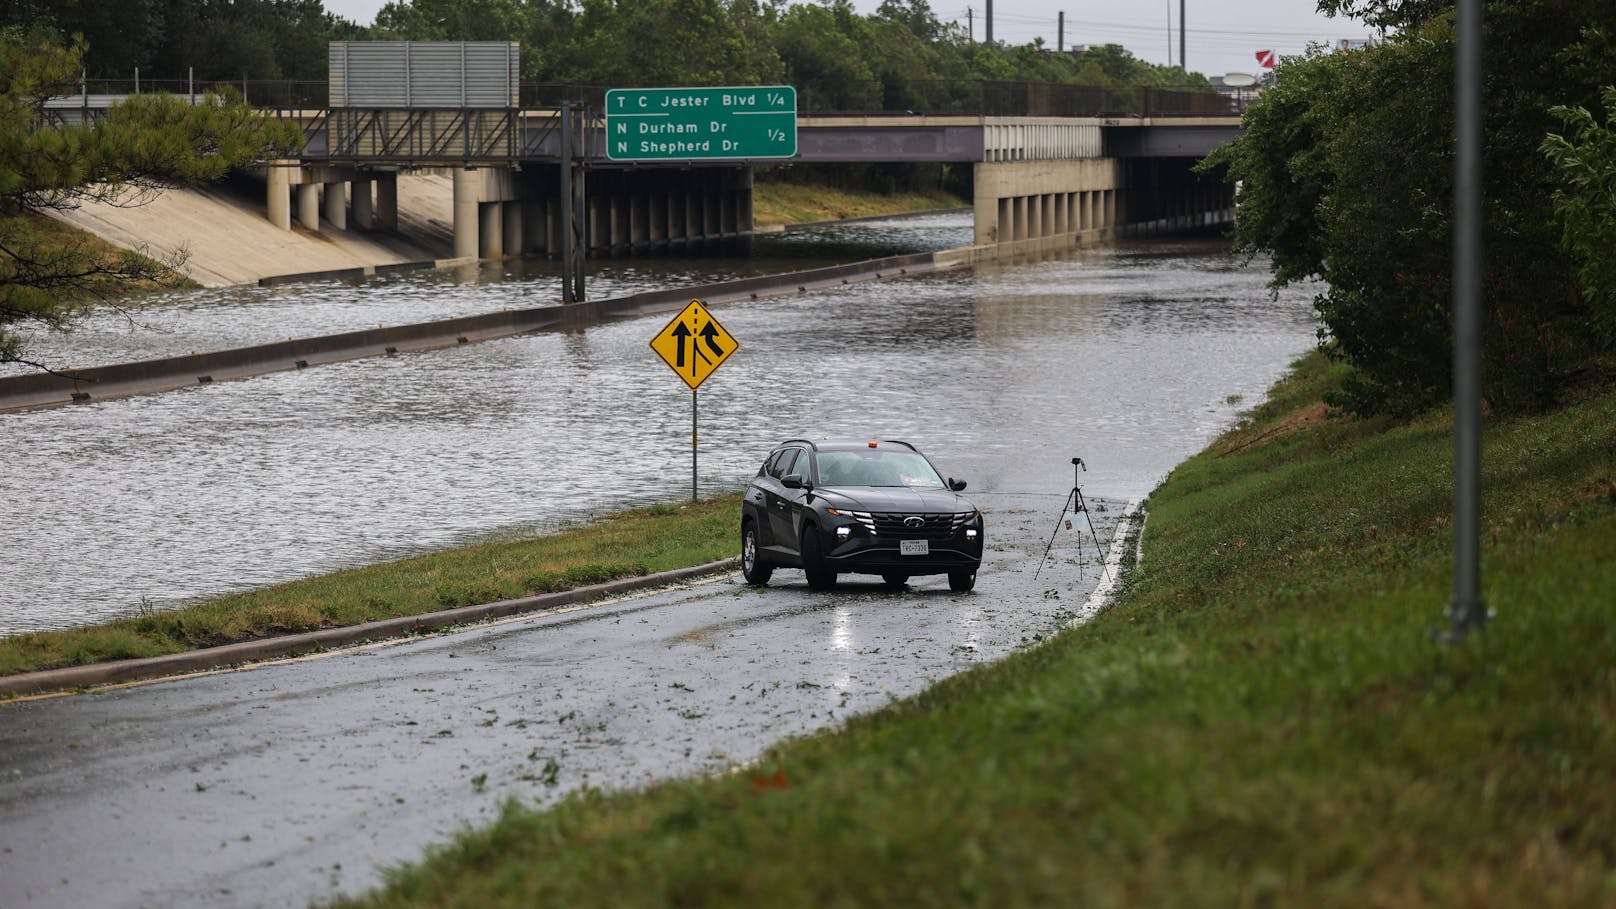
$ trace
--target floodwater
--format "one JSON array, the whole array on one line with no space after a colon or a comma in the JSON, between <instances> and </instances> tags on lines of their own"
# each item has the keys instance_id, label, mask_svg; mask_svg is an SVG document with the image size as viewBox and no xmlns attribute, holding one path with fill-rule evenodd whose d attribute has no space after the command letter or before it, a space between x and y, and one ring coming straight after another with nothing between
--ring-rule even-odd
<instances>
[{"instance_id":1,"label":"floodwater","mask_svg":"<svg viewBox=\"0 0 1616 909\"><path fill-rule=\"evenodd\" d=\"M0 417L7 471L0 475L0 635L93 622L346 567L507 535L549 530L627 506L680 499L690 494L692 394L647 347L666 318L655 316L566 333L538 334L411 355L363 360L154 395ZM1141 241L1038 261L889 280L719 307L713 312L742 346L701 390L699 469L702 495L738 489L779 439L833 435L911 440L975 491L1054 507L1075 482L1071 457L1082 457L1090 470L1079 477L1088 496L1120 500L1145 495L1173 467L1256 402L1289 362L1314 343L1309 294L1302 290L1270 297L1264 272L1210 241ZM181 298L174 321L206 346L245 343L270 322L279 336L311 333L318 319L281 331L281 320L334 309L328 330L422 319L531 303L537 283L524 277L470 282L427 274L353 285L314 284L263 291L206 292L194 307ZM959 245L961 228L943 215L933 227L849 225L830 239L847 259ZM874 238L863 256L849 230ZM704 280L721 266L695 260ZM787 234L787 241L811 248L816 240Z\"/></svg>"},{"instance_id":2,"label":"floodwater","mask_svg":"<svg viewBox=\"0 0 1616 909\"><path fill-rule=\"evenodd\" d=\"M262 287L244 286L155 294L121 309L106 308L91 314L68 335L18 326L26 342L23 358L58 369L82 368L262 344L284 340L562 303L559 264L553 259L523 259L384 275L361 281L335 281ZM589 260L586 275L586 296L592 300L672 287L691 286L884 256L933 251L967 245L973 240L971 214L953 211L900 218L838 223L757 235L749 256ZM28 373L32 366L0 363L0 375Z\"/></svg>"}]
</instances>

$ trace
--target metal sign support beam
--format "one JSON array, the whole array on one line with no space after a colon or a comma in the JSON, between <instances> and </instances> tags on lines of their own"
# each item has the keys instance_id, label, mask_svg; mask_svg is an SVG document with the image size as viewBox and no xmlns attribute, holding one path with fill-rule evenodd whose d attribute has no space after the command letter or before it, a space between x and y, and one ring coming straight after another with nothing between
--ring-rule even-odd
<instances>
[{"instance_id":1,"label":"metal sign support beam","mask_svg":"<svg viewBox=\"0 0 1616 909\"><path fill-rule=\"evenodd\" d=\"M573 134L573 116L575 108L572 102L564 101L560 103L560 186L562 233L561 243L563 304L585 301L585 265L587 238L587 212L583 155L574 155ZM586 124L587 116L580 106L578 112ZM587 136L582 123L578 129L579 136Z\"/></svg>"}]
</instances>

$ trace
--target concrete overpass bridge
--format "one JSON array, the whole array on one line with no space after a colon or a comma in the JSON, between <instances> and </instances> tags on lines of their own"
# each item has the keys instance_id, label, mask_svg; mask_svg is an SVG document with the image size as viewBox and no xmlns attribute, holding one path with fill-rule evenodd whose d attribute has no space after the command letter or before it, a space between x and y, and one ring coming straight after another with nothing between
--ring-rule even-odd
<instances>
[{"instance_id":1,"label":"concrete overpass bridge","mask_svg":"<svg viewBox=\"0 0 1616 909\"><path fill-rule=\"evenodd\" d=\"M626 163L607 160L602 119L576 115L570 139L582 190L575 188L574 247L600 256L723 243L752 231L752 171L757 165L898 162L971 166L976 242L1056 247L1128 234L1178 230L1233 221L1232 192L1221 181L1193 173L1193 163L1242 132L1238 115L1221 113L1215 96L1145 90L1118 105L1117 96L1081 87L983 84L980 108L1015 111L1014 115L814 112L798 117L798 155L790 161L741 159ZM268 218L281 228L397 230L397 175L411 170L435 168L453 171L455 256L558 254L562 249L562 129L556 105L525 108L275 109L275 115L299 121L310 141L299 159L270 162L264 169ZM53 101L46 113L59 123L91 118L124 95L86 93ZM1091 116L1036 115L1057 110L1102 112ZM1043 97L1067 89L1072 98ZM260 87L241 85L250 98Z\"/></svg>"},{"instance_id":2,"label":"concrete overpass bridge","mask_svg":"<svg viewBox=\"0 0 1616 909\"><path fill-rule=\"evenodd\" d=\"M761 165L902 162L972 166L975 239L980 244L1015 242L1054 247L1127 234L1187 229L1232 221L1232 193L1221 181L1193 173L1192 164L1242 131L1238 116L1113 117L839 114L798 117L798 155L788 161L732 159L626 163L606 158L604 125L597 119L574 130L574 158L587 173L578 245L594 254L624 254L723 241L752 231L752 169ZM268 217L280 227L396 229L396 174L421 167L453 169L455 255L489 258L520 253L557 254L562 248L562 131L556 110L335 110L295 113L310 139L301 159L266 166Z\"/></svg>"}]
</instances>

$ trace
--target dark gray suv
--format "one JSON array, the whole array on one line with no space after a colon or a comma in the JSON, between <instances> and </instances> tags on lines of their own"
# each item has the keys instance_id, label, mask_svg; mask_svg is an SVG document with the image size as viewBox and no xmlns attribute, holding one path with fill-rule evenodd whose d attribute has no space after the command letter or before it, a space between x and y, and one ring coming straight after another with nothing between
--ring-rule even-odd
<instances>
[{"instance_id":1,"label":"dark gray suv","mask_svg":"<svg viewBox=\"0 0 1616 909\"><path fill-rule=\"evenodd\" d=\"M902 586L911 576L947 574L951 590L971 591L983 553L984 524L981 512L961 494L966 482L944 477L915 446L899 441L811 441L795 438L775 447L747 488L741 508L742 566L748 583L765 585L776 567L802 568L811 589L832 589L839 573L879 574L889 586Z\"/></svg>"}]
</instances>

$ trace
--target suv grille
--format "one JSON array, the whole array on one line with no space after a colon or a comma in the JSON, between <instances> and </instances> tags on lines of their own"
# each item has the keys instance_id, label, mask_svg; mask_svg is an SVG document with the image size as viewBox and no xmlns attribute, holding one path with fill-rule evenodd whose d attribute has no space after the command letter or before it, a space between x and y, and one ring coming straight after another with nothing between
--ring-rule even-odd
<instances>
[{"instance_id":1,"label":"suv grille","mask_svg":"<svg viewBox=\"0 0 1616 909\"><path fill-rule=\"evenodd\" d=\"M869 521L859 520L878 535L898 539L924 539L940 541L949 539L960 529L974 520L976 512L944 513L922 513L918 514L895 512L876 512L871 514ZM918 518L920 526L907 526L915 522L908 520Z\"/></svg>"}]
</instances>

